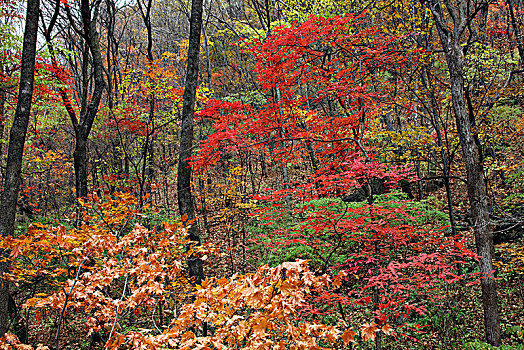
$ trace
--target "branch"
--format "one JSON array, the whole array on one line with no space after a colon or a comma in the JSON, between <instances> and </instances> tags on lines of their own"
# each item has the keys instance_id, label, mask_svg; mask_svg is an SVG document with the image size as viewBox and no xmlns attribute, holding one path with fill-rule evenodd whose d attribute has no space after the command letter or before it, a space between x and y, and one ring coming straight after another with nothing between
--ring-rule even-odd
<instances>
[{"instance_id":1,"label":"branch","mask_svg":"<svg viewBox=\"0 0 524 350\"><path fill-rule=\"evenodd\" d=\"M442 179L446 178L449 179L456 179L461 181L467 184L467 180L458 176L452 176L436 175L438 176L433 176L425 177L418 179L421 181L425 181L435 179Z\"/></svg>"},{"instance_id":2,"label":"branch","mask_svg":"<svg viewBox=\"0 0 524 350\"><path fill-rule=\"evenodd\" d=\"M66 288L62 288L64 292L66 297L65 300L64 305L61 311L58 324L57 331L55 338L55 346L56 350L59 350L59 340L61 328L61 324L65 314L65 310L66 310L69 299L78 280L80 273L82 267L87 260L89 260L89 257L85 257L79 266L76 273L75 279L68 293L65 289Z\"/></svg>"},{"instance_id":3,"label":"branch","mask_svg":"<svg viewBox=\"0 0 524 350\"><path fill-rule=\"evenodd\" d=\"M124 286L121 297L119 301L120 303L118 304L117 304L115 316L113 324L108 338L108 343L111 338L114 332L116 325L118 319L119 313L120 304L123 300L127 286L129 275L127 273L125 281ZM108 349L107 345L104 349Z\"/></svg>"}]
</instances>

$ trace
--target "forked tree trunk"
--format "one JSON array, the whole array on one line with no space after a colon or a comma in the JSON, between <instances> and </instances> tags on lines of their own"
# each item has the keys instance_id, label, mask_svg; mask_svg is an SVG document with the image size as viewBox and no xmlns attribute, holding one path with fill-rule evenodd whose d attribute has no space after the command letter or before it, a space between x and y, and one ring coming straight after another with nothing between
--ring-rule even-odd
<instances>
[{"instance_id":1,"label":"forked tree trunk","mask_svg":"<svg viewBox=\"0 0 524 350\"><path fill-rule=\"evenodd\" d=\"M39 14L39 0L28 0L27 7L22 56L21 61L21 72L18 99L13 123L10 132L7 161L6 174L0 199L0 232L3 237L13 236L16 213L16 207L21 179L21 171L25 139L29 121L33 91L37 34ZM0 336L6 333L9 325L8 314L9 291L7 281L0 279ZM8 261L3 259L8 257L9 251L1 251L0 274L6 273L9 266Z\"/></svg>"},{"instance_id":2,"label":"forked tree trunk","mask_svg":"<svg viewBox=\"0 0 524 350\"><path fill-rule=\"evenodd\" d=\"M96 28L96 19L92 19L91 14L91 8L89 0L81 0L80 6L84 37L92 57L93 70L95 83L91 101L81 113L79 121L72 120L75 132L76 146L73 154L76 186L76 197L85 197L88 193L88 138L98 111L99 106L105 86L105 81L103 77L103 64L99 42L99 37Z\"/></svg>"},{"instance_id":3,"label":"forked tree trunk","mask_svg":"<svg viewBox=\"0 0 524 350\"><path fill-rule=\"evenodd\" d=\"M58 87L62 102L70 118L75 134L75 148L73 152L75 179L76 198L86 197L88 193L88 138L98 111L99 106L105 86L103 62L99 42L99 36L96 30L96 16L92 19L91 10L91 6L89 0L81 0L80 7L82 26L82 30L77 28L70 12L70 8L66 6L65 8L72 27L85 39L85 49L82 56L82 75L81 110L78 116L65 89ZM43 23L43 30L53 67L57 70L59 66L53 44L51 34L59 14L61 1L56 1L54 13L48 27ZM91 99L88 104L88 76L89 52L91 52L94 80L94 88Z\"/></svg>"}]
</instances>

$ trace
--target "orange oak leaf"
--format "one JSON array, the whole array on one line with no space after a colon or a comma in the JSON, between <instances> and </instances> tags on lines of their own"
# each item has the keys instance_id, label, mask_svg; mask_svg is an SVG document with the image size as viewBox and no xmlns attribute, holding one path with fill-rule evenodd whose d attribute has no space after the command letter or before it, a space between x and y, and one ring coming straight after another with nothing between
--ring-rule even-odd
<instances>
[{"instance_id":1,"label":"orange oak leaf","mask_svg":"<svg viewBox=\"0 0 524 350\"><path fill-rule=\"evenodd\" d=\"M368 323L361 326L360 330L363 337L364 337L364 341L374 340L376 336L376 332L378 331L377 325L374 323Z\"/></svg>"},{"instance_id":2,"label":"orange oak leaf","mask_svg":"<svg viewBox=\"0 0 524 350\"><path fill-rule=\"evenodd\" d=\"M387 323L386 324L382 326L381 330L386 334L388 335L392 334L392 330L391 326Z\"/></svg>"},{"instance_id":3,"label":"orange oak leaf","mask_svg":"<svg viewBox=\"0 0 524 350\"><path fill-rule=\"evenodd\" d=\"M346 345L351 342L355 342L354 337L356 334L354 331L349 328L347 330L343 332L342 337L342 339L345 345Z\"/></svg>"}]
</instances>

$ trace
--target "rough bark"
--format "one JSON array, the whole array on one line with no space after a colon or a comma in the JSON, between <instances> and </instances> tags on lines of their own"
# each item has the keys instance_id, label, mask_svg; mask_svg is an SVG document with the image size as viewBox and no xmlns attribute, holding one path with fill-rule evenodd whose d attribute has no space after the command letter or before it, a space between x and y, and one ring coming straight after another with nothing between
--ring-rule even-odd
<instances>
[{"instance_id":1,"label":"rough bark","mask_svg":"<svg viewBox=\"0 0 524 350\"><path fill-rule=\"evenodd\" d=\"M77 198L85 197L88 193L88 138L98 111L99 106L105 86L103 63L99 43L99 37L96 28L96 20L92 18L89 0L81 0L80 9L83 28L82 35L91 54L95 84L94 85L91 101L82 108L78 119L75 113L69 113L75 133L75 149L73 153L74 162L76 194ZM84 94L87 92L87 88L85 88ZM88 60L85 56L83 60Z\"/></svg>"},{"instance_id":2,"label":"rough bark","mask_svg":"<svg viewBox=\"0 0 524 350\"><path fill-rule=\"evenodd\" d=\"M180 148L178 165L177 186L177 191L179 208L184 224L190 225L188 229L189 238L192 244L200 245L200 235L195 220L195 215L194 204L191 189L191 168L189 161L192 154L194 131L194 114L196 98L196 92L198 81L198 69L200 46L200 37L202 24L203 0L192 0L192 4L190 22L189 45L188 51L185 87L183 98L182 120L180 138ZM198 284L203 278L203 264L201 259L195 257L191 257L188 262L190 276L194 277Z\"/></svg>"},{"instance_id":3,"label":"rough bark","mask_svg":"<svg viewBox=\"0 0 524 350\"><path fill-rule=\"evenodd\" d=\"M16 207L21 179L21 171L25 139L29 121L33 91L37 34L39 15L39 0L28 0L27 7L22 56L21 61L21 72L18 99L13 123L10 132L7 160L6 174L0 201L0 232L3 237L14 235ZM8 330L9 322L8 318L9 314L8 309L9 296L8 283L2 279L0 283L0 336ZM6 272L9 266L8 261L0 261L0 274ZM8 258L8 251L1 251L2 257Z\"/></svg>"},{"instance_id":4,"label":"rough bark","mask_svg":"<svg viewBox=\"0 0 524 350\"><path fill-rule=\"evenodd\" d=\"M5 109L6 95L6 91L4 88L0 87L0 140L3 140L4 131L5 127L5 119L6 121L5 113ZM0 159L2 159L2 147L0 147ZM2 73L1 70L4 68L0 66L0 74Z\"/></svg>"},{"instance_id":5,"label":"rough bark","mask_svg":"<svg viewBox=\"0 0 524 350\"><path fill-rule=\"evenodd\" d=\"M493 274L492 256L494 251L492 230L490 226L486 188L481 157L471 126L465 94L464 63L465 59L461 41L464 32L469 21L466 0L458 1L454 8L448 5L446 8L453 22L451 28L446 24L442 5L440 1L432 0L430 5L448 66L449 76L451 87L452 103L467 174L467 187L477 252L479 256L479 265L480 271L483 276L481 280L482 298L484 313L485 335L487 343L496 346L501 345L500 322L497 298L497 289Z\"/></svg>"},{"instance_id":6,"label":"rough bark","mask_svg":"<svg viewBox=\"0 0 524 350\"><path fill-rule=\"evenodd\" d=\"M82 25L82 31L76 26L69 7L65 8L71 25L84 40L84 49L82 53L82 72L80 112L78 116L67 93L64 88L59 88L59 92L64 105L71 121L75 134L75 148L73 154L73 162L75 174L75 180L76 198L86 197L88 193L88 138L98 111L103 92L106 87L104 77L104 71L102 57L100 49L99 38L96 28L96 18L92 18L91 13L91 6L88 0L82 0L80 6L80 10ZM43 30L53 67L57 72L59 69L59 65L57 61L55 50L51 40L51 34L57 19L60 7L60 1L57 0L52 18L48 26L43 23ZM89 70L89 54L91 52L94 80L94 89L91 95L91 100L88 102Z\"/></svg>"}]
</instances>

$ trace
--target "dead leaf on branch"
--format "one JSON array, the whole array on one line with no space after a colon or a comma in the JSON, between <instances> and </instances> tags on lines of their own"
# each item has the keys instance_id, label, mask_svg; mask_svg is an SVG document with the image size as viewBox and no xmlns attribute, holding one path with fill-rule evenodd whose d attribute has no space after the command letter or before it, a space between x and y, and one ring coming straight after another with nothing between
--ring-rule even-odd
<instances>
[{"instance_id":1,"label":"dead leaf on branch","mask_svg":"<svg viewBox=\"0 0 524 350\"><path fill-rule=\"evenodd\" d=\"M383 325L381 329L385 334L390 335L393 333L392 330L391 326L390 325L386 323L387 324Z\"/></svg>"},{"instance_id":2,"label":"dead leaf on branch","mask_svg":"<svg viewBox=\"0 0 524 350\"><path fill-rule=\"evenodd\" d=\"M347 330L343 332L342 337L344 344L345 345L349 344L351 342L355 342L354 337L356 334L356 332L355 332L349 328Z\"/></svg>"},{"instance_id":3,"label":"dead leaf on branch","mask_svg":"<svg viewBox=\"0 0 524 350\"><path fill-rule=\"evenodd\" d=\"M366 323L368 324L363 324L360 329L362 335L364 339L364 341L374 340L376 336L376 332L378 331L378 328L376 323Z\"/></svg>"}]
</instances>

